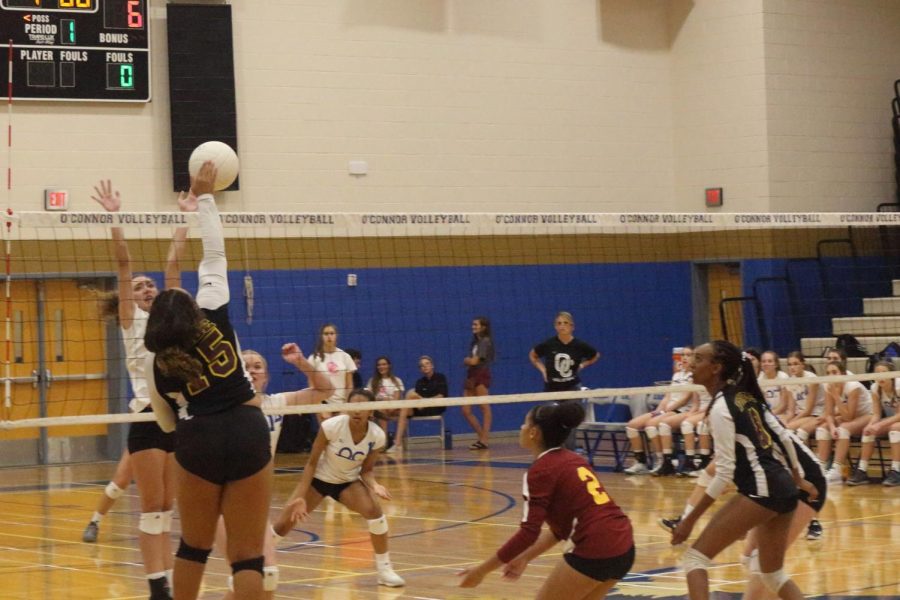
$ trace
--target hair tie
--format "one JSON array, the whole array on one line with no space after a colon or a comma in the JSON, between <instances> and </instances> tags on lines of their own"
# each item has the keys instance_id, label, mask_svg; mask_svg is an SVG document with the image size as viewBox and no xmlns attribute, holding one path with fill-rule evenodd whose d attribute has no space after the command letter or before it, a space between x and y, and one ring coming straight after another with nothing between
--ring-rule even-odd
<instances>
[{"instance_id":1,"label":"hair tie","mask_svg":"<svg viewBox=\"0 0 900 600\"><path fill-rule=\"evenodd\" d=\"M742 361L751 361L751 359L750 355L746 352L743 352L742 350L741 357Z\"/></svg>"}]
</instances>

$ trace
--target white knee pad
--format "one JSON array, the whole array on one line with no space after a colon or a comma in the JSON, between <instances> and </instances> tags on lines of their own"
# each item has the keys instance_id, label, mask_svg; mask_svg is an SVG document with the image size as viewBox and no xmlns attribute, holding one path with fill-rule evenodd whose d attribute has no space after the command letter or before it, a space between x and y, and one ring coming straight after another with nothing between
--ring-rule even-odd
<instances>
[{"instance_id":1,"label":"white knee pad","mask_svg":"<svg viewBox=\"0 0 900 600\"><path fill-rule=\"evenodd\" d=\"M827 428L823 427L816 427L816 434L815 439L818 441L828 441L832 439L830 433Z\"/></svg>"},{"instance_id":2,"label":"white knee pad","mask_svg":"<svg viewBox=\"0 0 900 600\"><path fill-rule=\"evenodd\" d=\"M691 547L684 554L681 561L683 569L686 574L698 569L707 570L712 566L712 561L702 553Z\"/></svg>"},{"instance_id":3,"label":"white knee pad","mask_svg":"<svg viewBox=\"0 0 900 600\"><path fill-rule=\"evenodd\" d=\"M167 533L171 531L172 525L172 519L173 511L171 510L162 512L162 532Z\"/></svg>"},{"instance_id":4,"label":"white knee pad","mask_svg":"<svg viewBox=\"0 0 900 600\"><path fill-rule=\"evenodd\" d=\"M104 491L105 495L110 499L115 500L122 496L125 490L121 488L116 484L110 480Z\"/></svg>"},{"instance_id":5,"label":"white knee pad","mask_svg":"<svg viewBox=\"0 0 900 600\"><path fill-rule=\"evenodd\" d=\"M648 438L652 439L658 436L659 432L657 428L653 426L649 426L645 428L645 432Z\"/></svg>"},{"instance_id":6,"label":"white knee pad","mask_svg":"<svg viewBox=\"0 0 900 600\"><path fill-rule=\"evenodd\" d=\"M706 420L705 419L699 423L697 427L697 433L700 435L709 435L709 428Z\"/></svg>"},{"instance_id":7,"label":"white knee pad","mask_svg":"<svg viewBox=\"0 0 900 600\"><path fill-rule=\"evenodd\" d=\"M639 431L633 428L627 427L625 428L626 436L627 438L631 440L631 439L635 439L639 437Z\"/></svg>"},{"instance_id":8,"label":"white knee pad","mask_svg":"<svg viewBox=\"0 0 900 600\"><path fill-rule=\"evenodd\" d=\"M276 566L265 566L263 569L263 587L264 591L276 591L279 583L279 568Z\"/></svg>"},{"instance_id":9,"label":"white knee pad","mask_svg":"<svg viewBox=\"0 0 900 600\"><path fill-rule=\"evenodd\" d=\"M693 424L686 420L681 423L680 429L682 434L686 436L694 433L694 428Z\"/></svg>"},{"instance_id":10,"label":"white knee pad","mask_svg":"<svg viewBox=\"0 0 900 600\"><path fill-rule=\"evenodd\" d=\"M388 533L388 528L387 521L384 515L376 519L367 520L369 532L376 535L382 535Z\"/></svg>"},{"instance_id":11,"label":"white knee pad","mask_svg":"<svg viewBox=\"0 0 900 600\"><path fill-rule=\"evenodd\" d=\"M851 435L849 431L843 427L839 427L838 430L838 435L839 439L845 440L849 440L851 437Z\"/></svg>"},{"instance_id":12,"label":"white knee pad","mask_svg":"<svg viewBox=\"0 0 900 600\"><path fill-rule=\"evenodd\" d=\"M697 485L704 488L708 487L711 482L712 482L712 478L709 474L706 469L702 469L697 479Z\"/></svg>"},{"instance_id":13,"label":"white knee pad","mask_svg":"<svg viewBox=\"0 0 900 600\"><path fill-rule=\"evenodd\" d=\"M760 577L765 586L773 593L777 594L781 587L790 580L790 577L781 570L769 573L760 573Z\"/></svg>"},{"instance_id":14,"label":"white knee pad","mask_svg":"<svg viewBox=\"0 0 900 600\"><path fill-rule=\"evenodd\" d=\"M802 429L798 429L797 431L796 429L796 434L801 441L805 443L808 441L810 433Z\"/></svg>"},{"instance_id":15,"label":"white knee pad","mask_svg":"<svg viewBox=\"0 0 900 600\"><path fill-rule=\"evenodd\" d=\"M875 439L875 435L864 435L862 436L861 437L861 442L864 443L874 443Z\"/></svg>"},{"instance_id":16,"label":"white knee pad","mask_svg":"<svg viewBox=\"0 0 900 600\"><path fill-rule=\"evenodd\" d=\"M671 437L672 433L672 427L665 423L660 423L658 430L660 436Z\"/></svg>"},{"instance_id":17,"label":"white knee pad","mask_svg":"<svg viewBox=\"0 0 900 600\"><path fill-rule=\"evenodd\" d=\"M890 431L888 435L891 444L900 443L900 431Z\"/></svg>"},{"instance_id":18,"label":"white knee pad","mask_svg":"<svg viewBox=\"0 0 900 600\"><path fill-rule=\"evenodd\" d=\"M139 530L143 533L151 535L157 535L163 533L164 529L163 530L164 512L148 512L146 513L141 513L139 521Z\"/></svg>"}]
</instances>

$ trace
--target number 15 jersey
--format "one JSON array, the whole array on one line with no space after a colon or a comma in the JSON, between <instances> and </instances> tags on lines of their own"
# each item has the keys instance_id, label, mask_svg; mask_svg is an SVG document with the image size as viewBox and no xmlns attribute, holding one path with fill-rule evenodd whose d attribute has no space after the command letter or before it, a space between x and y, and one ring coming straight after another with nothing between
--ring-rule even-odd
<instances>
[{"instance_id":1,"label":"number 15 jersey","mask_svg":"<svg viewBox=\"0 0 900 600\"><path fill-rule=\"evenodd\" d=\"M540 454L524 476L523 493L525 499L524 514L519 530L497 553L499 559L505 563L510 561L531 545L539 536L542 524L546 521L556 539L571 541L572 547L568 550L580 557L589 559L610 558L625 554L634 544L632 527L629 519L609 496L584 458L568 450L557 447Z\"/></svg>"},{"instance_id":2,"label":"number 15 jersey","mask_svg":"<svg viewBox=\"0 0 900 600\"><path fill-rule=\"evenodd\" d=\"M240 356L240 346L228 316L228 303L216 309L201 309L206 317L201 326L201 335L188 352L200 361L203 375L195 382L187 383L176 378L163 376L158 367L154 364L154 375L157 389L174 405L181 418L197 415L206 415L228 410L254 398L255 393Z\"/></svg>"}]
</instances>

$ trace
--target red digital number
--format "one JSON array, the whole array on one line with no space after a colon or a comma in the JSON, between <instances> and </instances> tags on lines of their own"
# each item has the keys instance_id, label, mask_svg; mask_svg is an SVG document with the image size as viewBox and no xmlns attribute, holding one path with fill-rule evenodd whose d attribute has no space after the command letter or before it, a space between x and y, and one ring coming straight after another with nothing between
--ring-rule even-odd
<instances>
[{"instance_id":1,"label":"red digital number","mask_svg":"<svg viewBox=\"0 0 900 600\"><path fill-rule=\"evenodd\" d=\"M127 0L127 19L128 27L138 29L143 28L144 19L141 10L141 0Z\"/></svg>"}]
</instances>

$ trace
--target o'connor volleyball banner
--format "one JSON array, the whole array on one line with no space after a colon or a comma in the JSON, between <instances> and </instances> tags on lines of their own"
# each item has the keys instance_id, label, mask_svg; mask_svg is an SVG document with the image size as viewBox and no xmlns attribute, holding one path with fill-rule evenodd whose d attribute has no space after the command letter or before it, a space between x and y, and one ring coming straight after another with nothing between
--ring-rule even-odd
<instances>
[{"instance_id":1,"label":"o'connor volleyball banner","mask_svg":"<svg viewBox=\"0 0 900 600\"><path fill-rule=\"evenodd\" d=\"M544 213L255 213L221 213L221 221L228 237L338 237L383 236L406 237L443 235L535 235L585 233L673 233L704 230L747 229L757 225L761 228L875 226L900 224L900 213ZM140 232L142 238L169 238L173 227L196 227L196 215L191 213L23 212L7 216L3 235L15 239L95 239L108 237L110 226Z\"/></svg>"}]
</instances>

